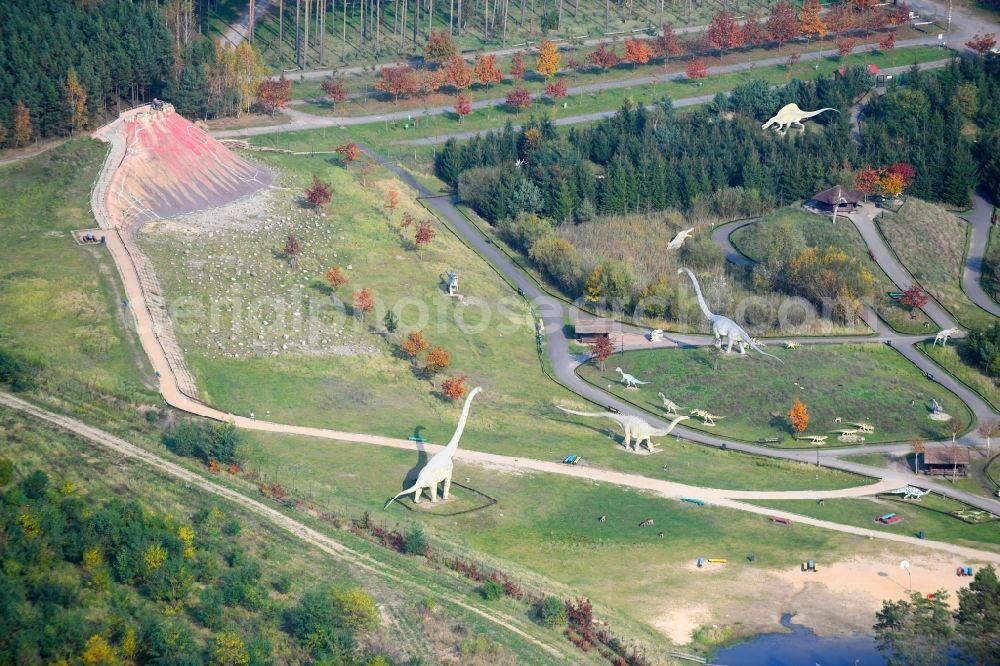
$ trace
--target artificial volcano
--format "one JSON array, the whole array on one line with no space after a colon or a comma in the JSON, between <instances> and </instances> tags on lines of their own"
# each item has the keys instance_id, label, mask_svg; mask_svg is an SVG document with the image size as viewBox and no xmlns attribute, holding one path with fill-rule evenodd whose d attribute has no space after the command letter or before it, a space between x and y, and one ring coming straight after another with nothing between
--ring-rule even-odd
<instances>
[{"instance_id":1,"label":"artificial volcano","mask_svg":"<svg viewBox=\"0 0 1000 666\"><path fill-rule=\"evenodd\" d=\"M270 186L274 180L271 172L242 158L174 111L172 105L160 102L123 113L119 120L101 131L103 137L112 142L112 158L121 157L108 185L106 200L107 211L112 224L119 227L221 206Z\"/></svg>"}]
</instances>

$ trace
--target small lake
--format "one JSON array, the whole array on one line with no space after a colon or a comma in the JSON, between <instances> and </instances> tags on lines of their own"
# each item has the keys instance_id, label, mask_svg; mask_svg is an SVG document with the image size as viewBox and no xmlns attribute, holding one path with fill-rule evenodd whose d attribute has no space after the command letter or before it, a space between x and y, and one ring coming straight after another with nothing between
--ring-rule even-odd
<instances>
[{"instance_id":1,"label":"small lake","mask_svg":"<svg viewBox=\"0 0 1000 666\"><path fill-rule=\"evenodd\" d=\"M747 642L718 651L710 660L714 663L726 666L885 666L886 660L876 648L873 637L859 634L827 637L820 637L804 626L793 624L789 615L784 615L780 624L790 629L790 633L761 635Z\"/></svg>"}]
</instances>

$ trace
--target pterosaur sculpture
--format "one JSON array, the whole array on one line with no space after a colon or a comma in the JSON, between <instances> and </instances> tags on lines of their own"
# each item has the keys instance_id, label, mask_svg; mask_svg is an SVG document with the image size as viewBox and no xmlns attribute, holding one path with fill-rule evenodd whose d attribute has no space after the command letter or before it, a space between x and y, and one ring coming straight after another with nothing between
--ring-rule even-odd
<instances>
[{"instance_id":1,"label":"pterosaur sculpture","mask_svg":"<svg viewBox=\"0 0 1000 666\"><path fill-rule=\"evenodd\" d=\"M716 315L710 311L700 289L697 279L691 270L687 268L680 268L678 272L686 273L691 280L693 284L701 310L710 323L716 341L715 346L721 349L723 336L727 339L726 353L732 352L733 343L740 343L738 347L741 354L745 353L743 343L761 354L782 362L776 357L763 351L753 340L748 333L732 320L722 315Z\"/></svg>"},{"instance_id":2,"label":"pterosaur sculpture","mask_svg":"<svg viewBox=\"0 0 1000 666\"><path fill-rule=\"evenodd\" d=\"M417 479L413 486L397 494L384 505L385 510L391 503L403 495L414 493L414 503L419 503L422 492L426 488L430 496L431 502L436 502L438 485L443 482L442 500L448 500L453 470L453 456L457 450L459 441L465 426L473 398L482 391L481 387L476 387L469 394L466 399L454 434L447 446L436 453L419 472Z\"/></svg>"},{"instance_id":3,"label":"pterosaur sculpture","mask_svg":"<svg viewBox=\"0 0 1000 666\"><path fill-rule=\"evenodd\" d=\"M826 111L840 112L836 109L832 108L824 108L814 111L809 112L801 110L796 103L790 103L781 108L772 118L762 125L762 129L767 129L775 125L778 132L784 134L791 125L796 125L801 129L805 129L801 121L815 116Z\"/></svg>"},{"instance_id":4,"label":"pterosaur sculpture","mask_svg":"<svg viewBox=\"0 0 1000 666\"><path fill-rule=\"evenodd\" d=\"M623 429L624 433L623 444L629 450L637 451L644 441L648 450L653 452L652 436L667 436L680 421L688 419L688 416L679 416L673 419L666 429L658 429L653 427L641 417L632 415L618 414L611 412L580 412L557 406L562 411L569 414L588 417L603 417L616 421Z\"/></svg>"}]
</instances>

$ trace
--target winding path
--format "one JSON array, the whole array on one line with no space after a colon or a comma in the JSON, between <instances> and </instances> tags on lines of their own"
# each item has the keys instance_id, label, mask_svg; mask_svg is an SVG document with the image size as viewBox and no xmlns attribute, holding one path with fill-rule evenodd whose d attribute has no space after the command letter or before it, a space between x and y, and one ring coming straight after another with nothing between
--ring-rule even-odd
<instances>
[{"instance_id":1,"label":"winding path","mask_svg":"<svg viewBox=\"0 0 1000 666\"><path fill-rule=\"evenodd\" d=\"M970 242L963 268L962 285L963 289L973 302L991 314L1000 317L1000 305L984 289L982 283L982 271L984 257L988 247L990 232L992 227L991 218L995 207L987 200L981 192L977 191L973 195L973 211L970 215L962 217L970 224Z\"/></svg>"}]
</instances>

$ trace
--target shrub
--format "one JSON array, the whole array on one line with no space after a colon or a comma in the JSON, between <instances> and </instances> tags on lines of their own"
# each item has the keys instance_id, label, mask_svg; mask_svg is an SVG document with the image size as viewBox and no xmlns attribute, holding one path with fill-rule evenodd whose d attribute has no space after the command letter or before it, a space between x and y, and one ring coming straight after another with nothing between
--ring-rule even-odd
<instances>
[{"instance_id":1,"label":"shrub","mask_svg":"<svg viewBox=\"0 0 1000 666\"><path fill-rule=\"evenodd\" d=\"M0 486L7 486L13 479L14 467L12 461L6 458L0 458Z\"/></svg>"},{"instance_id":2,"label":"shrub","mask_svg":"<svg viewBox=\"0 0 1000 666\"><path fill-rule=\"evenodd\" d=\"M429 549L425 534L420 526L418 525L406 535L403 549L406 554L417 555L425 555Z\"/></svg>"},{"instance_id":3,"label":"shrub","mask_svg":"<svg viewBox=\"0 0 1000 666\"><path fill-rule=\"evenodd\" d=\"M17 358L7 350L0 350L0 383L9 385L13 391L17 392L29 390L35 387L38 369Z\"/></svg>"},{"instance_id":4,"label":"shrub","mask_svg":"<svg viewBox=\"0 0 1000 666\"><path fill-rule=\"evenodd\" d=\"M480 592L484 598L489 601L495 601L501 598L504 594L504 589L502 583L492 580L486 580L480 588Z\"/></svg>"},{"instance_id":5,"label":"shrub","mask_svg":"<svg viewBox=\"0 0 1000 666\"><path fill-rule=\"evenodd\" d=\"M44 495L49 483L49 478L43 471L37 470L28 475L20 484L20 487L25 496L30 499L39 499Z\"/></svg>"},{"instance_id":6,"label":"shrub","mask_svg":"<svg viewBox=\"0 0 1000 666\"><path fill-rule=\"evenodd\" d=\"M565 603L559 599L553 596L548 596L542 603L539 610L539 615L543 624L550 627L557 627L565 625L566 621L566 610Z\"/></svg>"}]
</instances>

